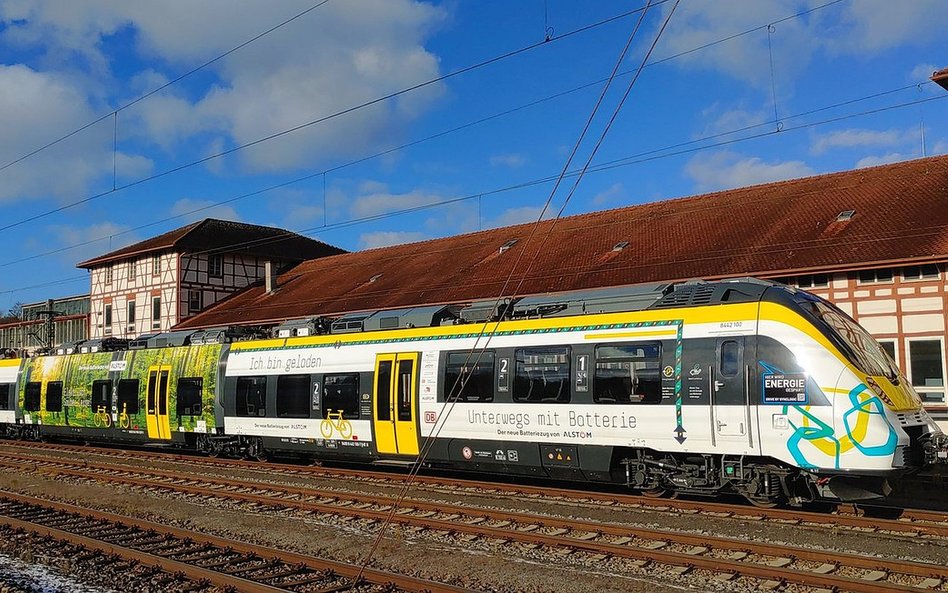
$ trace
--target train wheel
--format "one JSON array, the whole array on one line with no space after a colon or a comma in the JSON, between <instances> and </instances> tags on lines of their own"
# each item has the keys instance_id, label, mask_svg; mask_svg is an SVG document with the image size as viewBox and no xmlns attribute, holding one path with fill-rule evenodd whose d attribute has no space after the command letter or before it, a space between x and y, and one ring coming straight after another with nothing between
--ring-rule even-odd
<instances>
[{"instance_id":1,"label":"train wheel","mask_svg":"<svg viewBox=\"0 0 948 593\"><path fill-rule=\"evenodd\" d=\"M247 447L246 456L249 459L260 461L266 461L268 458L268 454L262 443L262 439L256 438L251 440Z\"/></svg>"},{"instance_id":2,"label":"train wheel","mask_svg":"<svg viewBox=\"0 0 948 593\"><path fill-rule=\"evenodd\" d=\"M750 502L754 506L758 508L767 509L775 508L779 505L779 501L773 500L773 499L750 496L745 494L744 496L746 500Z\"/></svg>"},{"instance_id":3,"label":"train wheel","mask_svg":"<svg viewBox=\"0 0 948 593\"><path fill-rule=\"evenodd\" d=\"M860 505L855 505L857 509L859 509L865 517L883 519L899 519L903 514L905 509L894 507L885 507L870 505Z\"/></svg>"}]
</instances>

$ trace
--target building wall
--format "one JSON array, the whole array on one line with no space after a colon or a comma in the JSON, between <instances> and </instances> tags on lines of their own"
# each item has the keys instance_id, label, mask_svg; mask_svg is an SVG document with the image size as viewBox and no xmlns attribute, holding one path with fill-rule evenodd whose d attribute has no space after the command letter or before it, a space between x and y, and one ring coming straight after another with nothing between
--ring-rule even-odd
<instances>
[{"instance_id":1,"label":"building wall","mask_svg":"<svg viewBox=\"0 0 948 593\"><path fill-rule=\"evenodd\" d=\"M91 270L91 292L90 337L94 339L108 337L131 338L143 334L167 330L180 321L175 307L178 272L178 257L173 251L109 264ZM129 302L134 302L134 321L129 320ZM111 307L111 324L106 323L107 307ZM156 317L153 313L155 299L159 300L158 307L159 313Z\"/></svg>"},{"instance_id":2,"label":"building wall","mask_svg":"<svg viewBox=\"0 0 948 593\"><path fill-rule=\"evenodd\" d=\"M178 296L178 317L182 320L241 290L251 284L263 278L265 273L265 259L247 255L233 254L182 254L180 259L181 263L181 273L180 292ZM282 262L274 262L278 269Z\"/></svg>"},{"instance_id":3,"label":"building wall","mask_svg":"<svg viewBox=\"0 0 948 593\"><path fill-rule=\"evenodd\" d=\"M9 349L28 353L32 353L41 347L41 341L30 335L36 333L39 337L44 335L43 321L24 321L0 326L0 350ZM88 316L81 314L61 317L54 320L54 335L53 346L84 340L88 338Z\"/></svg>"}]
</instances>

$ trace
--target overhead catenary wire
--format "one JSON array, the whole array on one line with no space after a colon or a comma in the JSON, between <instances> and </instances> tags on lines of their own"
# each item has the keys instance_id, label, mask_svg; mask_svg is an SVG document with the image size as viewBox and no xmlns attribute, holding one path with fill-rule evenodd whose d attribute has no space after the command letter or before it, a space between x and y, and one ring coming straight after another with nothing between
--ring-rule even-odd
<instances>
[{"instance_id":1,"label":"overhead catenary wire","mask_svg":"<svg viewBox=\"0 0 948 593\"><path fill-rule=\"evenodd\" d=\"M325 202L325 178L327 174L374 159L493 120L548 101L603 83L607 80L600 79L509 109L385 150L297 178L164 218L109 235L110 237L122 235L235 202L322 176ZM772 25L759 25L653 61L645 67L667 62L766 28ZM0 268L91 244L106 239L104 236L25 258L0 263ZM911 85L791 116L785 119L791 119L890 93L931 83L926 81L917 85ZM778 19L774 24L794 19L839 3L844 0L833 0L827 3ZM766 124L756 124L686 142L666 149L682 146L755 128ZM429 207L457 202L468 198L437 202ZM634 75L638 70L632 69L621 73L617 76ZM298 232L316 232L320 227L313 227ZM366 220L377 220L378 218L357 219L352 223L357 224ZM323 228L328 229L339 227L327 226L325 210ZM397 215L408 211L398 211L391 214ZM348 225L351 221L342 221L342 225ZM516 189L520 185L509 188ZM545 181L537 180L539 184Z\"/></svg>"},{"instance_id":2,"label":"overhead catenary wire","mask_svg":"<svg viewBox=\"0 0 948 593\"><path fill-rule=\"evenodd\" d=\"M439 137L451 132L480 123L547 100L548 97L441 132L341 165L245 193L134 227L26 257L0 262L0 268L7 267L75 249L151 227L317 178L327 173ZM749 125L658 148L613 160L592 167L590 171L595 173L619 167L662 159L762 138L775 135L777 131L790 132L853 118L911 106L924 102L948 98L942 95L910 102L892 105L781 129L702 146L693 149L671 152L677 149L771 125L768 121ZM503 187L421 205L337 222L329 224L324 221L323 225L288 231L284 237L268 238L261 241L278 241L294 234L312 234L349 227L466 201L552 182L557 177L548 176ZM933 83L928 81L878 92L783 117L787 121L877 98ZM246 242L216 248L249 246ZM552 96L556 97L577 90L571 89ZM570 171L567 176L577 175L577 171Z\"/></svg>"},{"instance_id":3,"label":"overhead catenary wire","mask_svg":"<svg viewBox=\"0 0 948 593\"><path fill-rule=\"evenodd\" d=\"M521 47L404 88L305 122L270 134L228 149L219 151L201 158L184 163L111 189L91 195L1 226L0 231L8 230L70 209L173 174L208 162L270 141L369 107L458 76L473 71L598 28L635 14L643 10L639 8L624 12L574 29L550 39L529 44ZM661 4L670 0L656 0L656 4Z\"/></svg>"},{"instance_id":4,"label":"overhead catenary wire","mask_svg":"<svg viewBox=\"0 0 948 593\"><path fill-rule=\"evenodd\" d=\"M410 490L427 456L430 452L438 435L443 428L460 395L460 391L471 375L462 379L463 374L459 374L454 386L447 391L449 395L441 407L436 424L432 432L424 438L420 453L417 460L410 470L408 479L398 496L386 521L382 524L370 550L362 563L362 570L367 566L381 542L385 532ZM569 170L570 166L597 114L616 75L651 5L651 0L648 1L625 44L611 73L609 80L603 88L585 124L566 161L545 205L531 231L531 238L543 220L543 213L552 201L560 182ZM491 323L487 320L475 338L467 357L466 365L477 352L475 367L479 362L481 356L489 345L491 337L499 326L496 322L490 330ZM498 295L494 307L498 306L504 297L505 292L524 251L520 252ZM676 0L653 44L653 48L681 0ZM485 345L478 350L478 345L486 332L487 338Z\"/></svg>"},{"instance_id":5,"label":"overhead catenary wire","mask_svg":"<svg viewBox=\"0 0 948 593\"><path fill-rule=\"evenodd\" d=\"M117 118L118 113L129 108L146 99L183 80L275 31L317 9L329 2L329 0L322 0L316 4L277 24L232 48L224 52L167 82L149 91L103 115L19 157L0 166L0 172L50 148L95 125L112 117ZM113 170L115 166L113 161Z\"/></svg>"}]
</instances>

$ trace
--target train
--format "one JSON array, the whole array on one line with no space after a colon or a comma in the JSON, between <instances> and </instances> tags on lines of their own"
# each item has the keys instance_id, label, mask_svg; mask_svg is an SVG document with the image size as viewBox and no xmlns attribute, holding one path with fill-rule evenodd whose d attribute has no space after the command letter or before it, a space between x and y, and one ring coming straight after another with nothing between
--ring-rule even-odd
<instances>
[{"instance_id":1,"label":"train","mask_svg":"<svg viewBox=\"0 0 948 593\"><path fill-rule=\"evenodd\" d=\"M827 501L862 501L884 499L897 479L948 460L948 441L896 365L870 335L836 306L808 292L774 282L749 279L647 285L348 314L288 323L263 336L226 328L158 334L133 341L94 340L30 358L0 360L0 435L20 439L61 439L184 448L208 454L264 459L274 455L302 455L318 461L430 467L480 473L616 484L653 496L683 493L713 496L733 492L760 506Z\"/></svg>"}]
</instances>

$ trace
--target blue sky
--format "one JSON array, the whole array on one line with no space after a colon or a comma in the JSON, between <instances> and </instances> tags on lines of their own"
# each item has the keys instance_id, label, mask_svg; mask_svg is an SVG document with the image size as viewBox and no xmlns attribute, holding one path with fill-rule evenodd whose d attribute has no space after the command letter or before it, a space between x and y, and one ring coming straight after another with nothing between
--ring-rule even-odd
<instances>
[{"instance_id":1,"label":"blue sky","mask_svg":"<svg viewBox=\"0 0 948 593\"><path fill-rule=\"evenodd\" d=\"M547 0L418 2L410 0L332 0L139 102L126 104L315 5L317 0L267 2L246 0L131 2L120 0L0 0L0 208L4 250L0 260L0 313L16 303L88 292L88 278L75 263L208 216L283 227L352 250L440 237L537 219L558 175L637 19L636 14L569 34L645 5L636 2ZM733 0L682 0L643 71L565 213L573 214L759 183L948 153L948 92L926 81L933 70L948 66L947 13L942 0ZM583 163L674 1L651 8L575 162ZM237 147L530 46L535 47L341 116L232 152ZM30 157L23 156L105 115L103 120ZM554 213L566 197L567 183L553 199Z\"/></svg>"}]
</instances>

